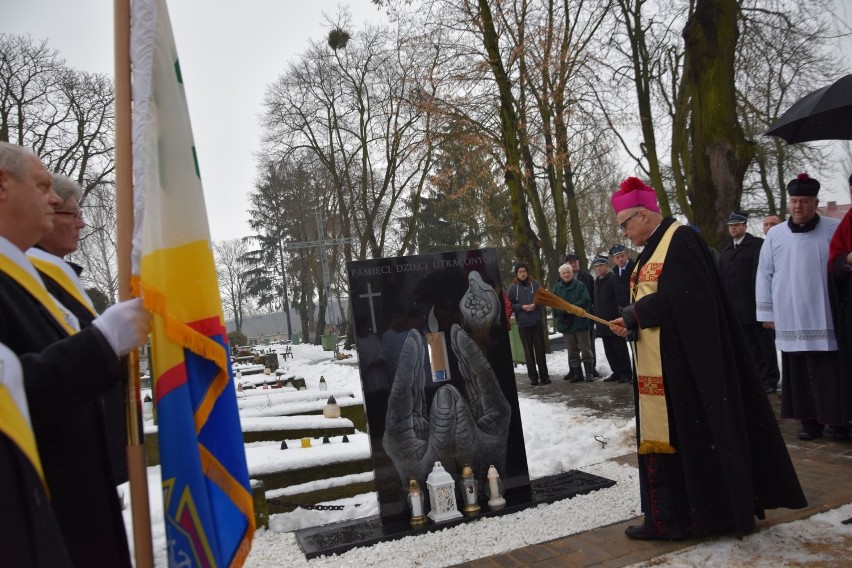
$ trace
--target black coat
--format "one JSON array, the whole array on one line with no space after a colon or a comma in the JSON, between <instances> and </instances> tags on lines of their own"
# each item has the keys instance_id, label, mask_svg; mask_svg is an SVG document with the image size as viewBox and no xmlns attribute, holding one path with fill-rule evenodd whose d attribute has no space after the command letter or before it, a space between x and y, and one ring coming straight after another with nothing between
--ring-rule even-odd
<instances>
[{"instance_id":1,"label":"black coat","mask_svg":"<svg viewBox=\"0 0 852 568\"><path fill-rule=\"evenodd\" d=\"M106 446L102 423L98 418L97 398L115 387L121 376L119 360L104 337L92 326L68 337L43 306L4 273L0 272L0 340L20 357L32 424L56 516L74 566L130 566L129 555L124 525Z\"/></svg>"},{"instance_id":2,"label":"black coat","mask_svg":"<svg viewBox=\"0 0 852 568\"><path fill-rule=\"evenodd\" d=\"M722 251L719 256L719 267L723 283L733 305L736 316L740 324L756 324L755 281L760 252L764 239L746 233L739 247L734 248L733 242L729 243Z\"/></svg>"},{"instance_id":3,"label":"black coat","mask_svg":"<svg viewBox=\"0 0 852 568\"><path fill-rule=\"evenodd\" d=\"M575 278L584 284L589 295L591 302L592 307L594 307L596 300L595 296L594 277L590 274L581 268L575 276Z\"/></svg>"},{"instance_id":4,"label":"black coat","mask_svg":"<svg viewBox=\"0 0 852 568\"><path fill-rule=\"evenodd\" d=\"M618 283L617 290L617 305L621 308L630 304L630 278L636 263L632 260L628 260L628 261L620 275L619 274L619 269L617 266L612 269L613 274L615 275Z\"/></svg>"},{"instance_id":5,"label":"black coat","mask_svg":"<svg viewBox=\"0 0 852 568\"><path fill-rule=\"evenodd\" d=\"M617 300L619 283L618 278L614 273L610 271L595 280L595 292L596 302L594 308L594 315L609 321L620 317ZM611 336L615 335L609 326L598 323L596 323L596 333L597 337Z\"/></svg>"},{"instance_id":6,"label":"black coat","mask_svg":"<svg viewBox=\"0 0 852 568\"><path fill-rule=\"evenodd\" d=\"M119 381L114 388L93 402L93 414L100 423L99 431L104 433L111 463L113 468L113 481L117 485L128 481L128 475L126 455L127 441L125 389L125 382ZM95 317L89 309L80 303L58 283L49 276L39 271L40 276L49 292L78 318L81 328L89 327ZM76 272L75 265L69 263Z\"/></svg>"},{"instance_id":7,"label":"black coat","mask_svg":"<svg viewBox=\"0 0 852 568\"><path fill-rule=\"evenodd\" d=\"M691 510L693 532L699 536L729 525L744 535L754 529L754 513L777 507L800 508L807 505L774 415L721 282L713 257L699 235L689 227L679 227L673 236L658 283L657 293L647 295L633 305L641 329L659 327L663 378L672 444L676 448L685 481L685 494L673 499L686 499ZM660 239L673 220L667 217L647 242L638 260L640 269L658 245ZM634 385L639 429L638 385Z\"/></svg>"}]
</instances>

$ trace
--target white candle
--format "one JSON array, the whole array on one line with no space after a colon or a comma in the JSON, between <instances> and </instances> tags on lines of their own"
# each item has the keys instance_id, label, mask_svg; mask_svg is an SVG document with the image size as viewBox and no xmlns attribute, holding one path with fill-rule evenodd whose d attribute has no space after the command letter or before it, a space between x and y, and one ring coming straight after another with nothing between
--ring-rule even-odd
<instances>
[{"instance_id":1,"label":"white candle","mask_svg":"<svg viewBox=\"0 0 852 568\"><path fill-rule=\"evenodd\" d=\"M498 481L498 477L490 477L490 475L488 479L489 481L490 497L495 498L499 497Z\"/></svg>"},{"instance_id":2,"label":"white candle","mask_svg":"<svg viewBox=\"0 0 852 568\"><path fill-rule=\"evenodd\" d=\"M411 498L412 516L419 517L423 515L421 502L420 495L419 491L417 492L411 492Z\"/></svg>"}]
</instances>

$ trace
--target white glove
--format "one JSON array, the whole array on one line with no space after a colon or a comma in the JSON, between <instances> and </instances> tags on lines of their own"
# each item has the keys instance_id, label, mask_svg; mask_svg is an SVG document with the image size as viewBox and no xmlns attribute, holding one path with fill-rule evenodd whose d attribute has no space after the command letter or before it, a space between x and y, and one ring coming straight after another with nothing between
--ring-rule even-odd
<instances>
[{"instance_id":1,"label":"white glove","mask_svg":"<svg viewBox=\"0 0 852 568\"><path fill-rule=\"evenodd\" d=\"M99 316L92 323L104 336L117 355L121 357L146 343L151 324L151 316L143 307L142 298L136 298L112 305Z\"/></svg>"}]
</instances>

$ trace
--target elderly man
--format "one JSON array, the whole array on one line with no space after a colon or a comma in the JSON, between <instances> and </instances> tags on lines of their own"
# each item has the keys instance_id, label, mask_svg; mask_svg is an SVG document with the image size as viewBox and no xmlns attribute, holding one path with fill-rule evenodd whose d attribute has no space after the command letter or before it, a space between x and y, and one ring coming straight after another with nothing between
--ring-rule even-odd
<instances>
[{"instance_id":1,"label":"elderly man","mask_svg":"<svg viewBox=\"0 0 852 568\"><path fill-rule=\"evenodd\" d=\"M626 326L615 331L633 340L636 360L634 395L636 403L640 490L644 524L625 529L629 538L672 540L732 531L743 535L755 529L755 514L762 518L765 509L779 507L801 508L807 505L776 421L736 322L712 255L697 232L660 213L655 190L637 178L627 178L611 198L620 228L635 247L643 247L631 285L632 302L613 323Z\"/></svg>"},{"instance_id":2,"label":"elderly man","mask_svg":"<svg viewBox=\"0 0 852 568\"><path fill-rule=\"evenodd\" d=\"M768 234L769 230L776 225L780 224L780 218L776 215L767 215L763 221L763 229L764 235Z\"/></svg>"},{"instance_id":3,"label":"elderly man","mask_svg":"<svg viewBox=\"0 0 852 568\"><path fill-rule=\"evenodd\" d=\"M579 258L576 254L568 253L564 257L564 262L571 266L574 279L580 281L586 288L590 301L589 311L593 312L595 302L594 291L594 277L580 267ZM596 369L595 326L589 326L589 337L592 354L592 378L599 378L600 376Z\"/></svg>"},{"instance_id":4,"label":"elderly man","mask_svg":"<svg viewBox=\"0 0 852 568\"><path fill-rule=\"evenodd\" d=\"M0 340L20 358L31 419L49 493L72 564L76 566L131 566L120 508L108 460L89 461L88 446L105 440L104 425L92 413L91 401L116 387L122 376L119 358L146 342L151 320L138 300L123 302L109 308L89 326L81 328L78 318L50 294L32 263L24 253L53 229L56 209L63 203L52 189L51 174L30 150L8 143L0 143Z\"/></svg>"},{"instance_id":5,"label":"elderly man","mask_svg":"<svg viewBox=\"0 0 852 568\"><path fill-rule=\"evenodd\" d=\"M607 256L597 255L592 263L597 276L595 280L595 296L597 300L594 309L594 315L604 320L612 320L620 316L618 301L618 289L619 285L617 276L609 269ZM597 336L601 338L608 363L612 371L611 375L603 380L605 382L630 383L632 374L629 355L625 339L615 334L609 326L597 323L596 328Z\"/></svg>"},{"instance_id":6,"label":"elderly man","mask_svg":"<svg viewBox=\"0 0 852 568\"><path fill-rule=\"evenodd\" d=\"M589 319L575 316L561 309L554 309L553 313L556 321L557 330L562 333L565 341L569 365L569 373L562 378L572 383L582 382L584 378L584 369L586 382L593 382L594 360L592 354L592 346L589 333L591 323ZM574 274L571 264L565 263L559 267L559 274L560 278L553 288L554 293L571 304L588 311L591 303L586 287Z\"/></svg>"},{"instance_id":7,"label":"elderly man","mask_svg":"<svg viewBox=\"0 0 852 568\"><path fill-rule=\"evenodd\" d=\"M54 190L63 202L54 212L53 229L41 238L35 247L26 252L51 295L78 318L81 327L87 327L98 314L79 278L83 270L81 266L64 258L77 250L81 231L85 226L81 207L82 189L77 183L66 176L54 173L52 177ZM101 453L106 449L113 468L113 482L117 485L127 481L126 448L127 441L124 384L118 383L112 391L92 402L94 415L101 421L105 421L108 448L99 443L85 449L92 454L90 458L95 462L108 457Z\"/></svg>"},{"instance_id":8,"label":"elderly man","mask_svg":"<svg viewBox=\"0 0 852 568\"><path fill-rule=\"evenodd\" d=\"M771 393L776 391L780 376L777 361L777 355L771 331L763 327L755 318L755 281L760 251L764 240L747 232L748 217L744 213L732 212L727 221L728 230L732 240L720 253L719 264L722 280L734 306L736 316L748 344L749 350L754 356L766 392Z\"/></svg>"},{"instance_id":9,"label":"elderly man","mask_svg":"<svg viewBox=\"0 0 852 568\"><path fill-rule=\"evenodd\" d=\"M842 440L849 439L849 428L842 416L843 381L848 381L848 377L841 378L838 366L837 345L829 298L829 243L840 221L827 217L820 217L817 213L819 182L803 173L788 183L790 219L769 231L761 251L756 284L756 316L767 328L775 330L777 348L781 351L782 367L781 417L798 419L802 425L799 438L806 441L821 437L828 425L827 435Z\"/></svg>"}]
</instances>

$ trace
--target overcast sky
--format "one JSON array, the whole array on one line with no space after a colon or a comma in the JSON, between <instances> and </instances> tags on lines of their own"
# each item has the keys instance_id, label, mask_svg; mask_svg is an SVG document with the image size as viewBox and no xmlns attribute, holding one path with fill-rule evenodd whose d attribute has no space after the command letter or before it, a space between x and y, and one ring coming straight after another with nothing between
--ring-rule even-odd
<instances>
[{"instance_id":1,"label":"overcast sky","mask_svg":"<svg viewBox=\"0 0 852 568\"><path fill-rule=\"evenodd\" d=\"M290 62L307 48L309 39L323 39L328 30L324 14L333 18L341 5L349 8L356 31L366 21L384 21L384 15L368 0L245 0L238 2L179 0L168 3L186 89L213 240L243 237L251 233L246 223L247 194L252 187L256 169L254 154L259 148L260 130L258 119L266 86L276 79ZM85 71L113 74L113 3L109 0L3 0L3 13L0 19L0 32L30 34L36 39L50 39L49 45L60 52L69 65ZM820 199L849 203L846 181L850 172L821 172L811 170L811 175L824 182ZM852 161L837 154L838 170L852 166ZM841 18L850 23L852 12L847 5ZM852 53L852 41L846 41L847 53Z\"/></svg>"},{"instance_id":2,"label":"overcast sky","mask_svg":"<svg viewBox=\"0 0 852 568\"><path fill-rule=\"evenodd\" d=\"M346 6L352 14L356 30L366 21L384 21L384 15L368 0L244 0L237 2L190 0L171 0L168 4L186 90L213 240L243 237L251 233L247 223L247 195L252 187L256 170L254 153L258 151L261 132L258 119L266 86L282 73L288 62L307 49L309 40L324 38L328 30L324 13L333 19L340 6ZM86 71L113 74L113 2L109 0L3 0L0 32L32 35L36 39L49 39L49 46L57 50L70 66Z\"/></svg>"}]
</instances>

